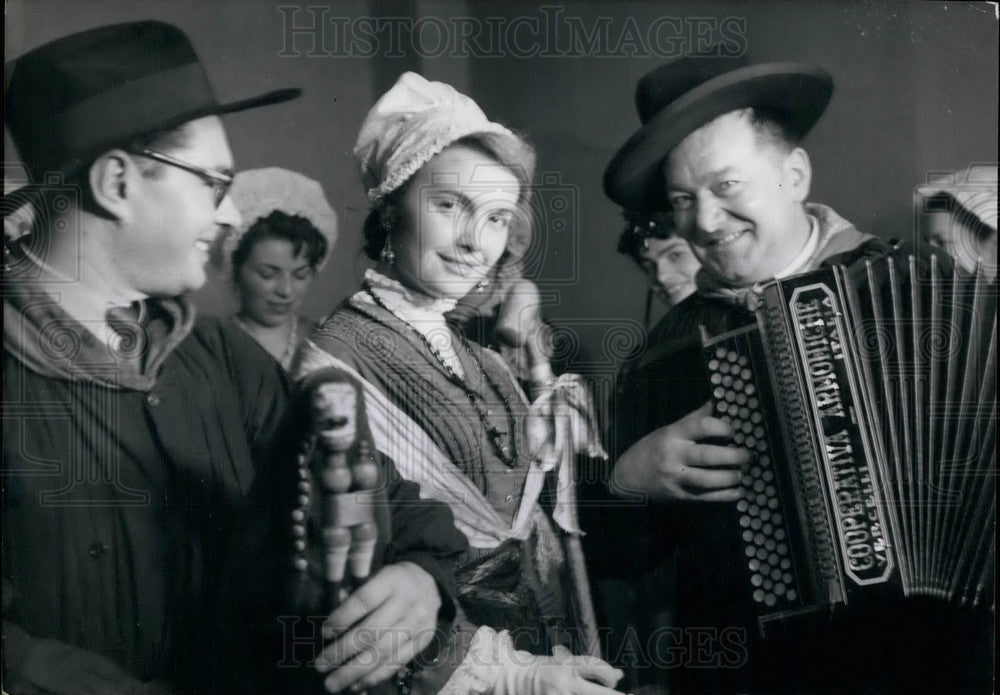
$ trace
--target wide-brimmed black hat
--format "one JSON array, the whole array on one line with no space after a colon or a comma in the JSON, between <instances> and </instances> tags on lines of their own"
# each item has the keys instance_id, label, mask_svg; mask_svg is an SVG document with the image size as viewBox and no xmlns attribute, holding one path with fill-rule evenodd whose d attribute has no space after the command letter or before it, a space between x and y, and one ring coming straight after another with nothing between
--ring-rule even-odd
<instances>
[{"instance_id":1,"label":"wide-brimmed black hat","mask_svg":"<svg viewBox=\"0 0 1000 695\"><path fill-rule=\"evenodd\" d=\"M665 209L666 201L661 169L663 160L673 147L693 131L727 112L750 107L766 108L780 114L788 131L798 137L805 135L822 115L831 97L834 84L829 74L820 68L800 63L778 62L749 65L744 57L699 55L686 57L666 64L644 75L637 85L635 100L642 126L618 151L605 170L603 183L606 196L624 207L639 210Z\"/></svg>"},{"instance_id":2,"label":"wide-brimmed black hat","mask_svg":"<svg viewBox=\"0 0 1000 695\"><path fill-rule=\"evenodd\" d=\"M101 27L57 39L5 64L5 120L33 187L42 184L53 175L70 176L110 147L121 145L143 135L170 129L197 118L234 112L289 100L301 94L300 89L284 89L222 105L214 95L205 71L187 36L173 25L156 21L142 21Z\"/></svg>"}]
</instances>

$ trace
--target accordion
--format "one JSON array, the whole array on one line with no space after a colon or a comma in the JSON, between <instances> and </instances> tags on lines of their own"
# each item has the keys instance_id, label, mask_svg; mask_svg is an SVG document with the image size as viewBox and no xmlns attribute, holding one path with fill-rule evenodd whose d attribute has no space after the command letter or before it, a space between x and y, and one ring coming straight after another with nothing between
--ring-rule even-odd
<instances>
[{"instance_id":1,"label":"accordion","mask_svg":"<svg viewBox=\"0 0 1000 695\"><path fill-rule=\"evenodd\" d=\"M701 340L710 378L714 413L735 428L735 443L756 453L741 477L742 497L737 503L741 580L762 636L775 621L884 597L932 596L967 606L993 605L995 559L996 393L996 291L985 276L944 272L936 259L892 254L848 267L830 267L765 285L754 325Z\"/></svg>"}]
</instances>

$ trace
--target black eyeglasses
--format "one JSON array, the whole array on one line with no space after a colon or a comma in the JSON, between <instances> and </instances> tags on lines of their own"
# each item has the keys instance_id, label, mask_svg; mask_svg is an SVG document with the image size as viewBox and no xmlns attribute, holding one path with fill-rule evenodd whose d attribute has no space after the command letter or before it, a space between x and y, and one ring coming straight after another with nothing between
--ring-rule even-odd
<instances>
[{"instance_id":1,"label":"black eyeglasses","mask_svg":"<svg viewBox=\"0 0 1000 695\"><path fill-rule=\"evenodd\" d=\"M225 173L204 168L162 153L148 149L144 149L133 153L186 171L197 176L213 189L215 207L218 208L226 197L233 182L233 176Z\"/></svg>"}]
</instances>

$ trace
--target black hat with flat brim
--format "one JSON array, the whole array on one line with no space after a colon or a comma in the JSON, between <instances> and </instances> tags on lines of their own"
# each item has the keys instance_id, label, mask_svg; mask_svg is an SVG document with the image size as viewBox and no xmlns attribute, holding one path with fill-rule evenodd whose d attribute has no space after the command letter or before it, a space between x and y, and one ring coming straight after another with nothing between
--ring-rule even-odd
<instances>
[{"instance_id":1,"label":"black hat with flat brim","mask_svg":"<svg viewBox=\"0 0 1000 695\"><path fill-rule=\"evenodd\" d=\"M642 126L618 151L605 170L603 182L606 196L626 208L637 210L667 209L668 205L663 184L662 163L671 150L690 133L725 113L746 108L766 108L780 115L786 129L798 138L804 136L823 114L832 94L833 82L829 74L820 68L800 63L777 62L748 65L744 58L707 55L685 57L662 66L644 75L637 85L635 100Z\"/></svg>"},{"instance_id":2,"label":"black hat with flat brim","mask_svg":"<svg viewBox=\"0 0 1000 695\"><path fill-rule=\"evenodd\" d=\"M177 27L158 21L142 21L100 27L54 40L5 64L5 120L33 188L58 177L67 178L108 149L152 133L169 129L202 117L225 114L290 100L302 93L300 89L283 89L225 104L217 101L204 69L188 37ZM23 197L27 190L17 192Z\"/></svg>"}]
</instances>

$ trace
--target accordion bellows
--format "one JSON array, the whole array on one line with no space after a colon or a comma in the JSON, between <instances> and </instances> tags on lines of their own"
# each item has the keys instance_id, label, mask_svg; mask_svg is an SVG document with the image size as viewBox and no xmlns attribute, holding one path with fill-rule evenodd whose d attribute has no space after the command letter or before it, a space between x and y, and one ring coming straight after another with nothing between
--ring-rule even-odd
<instances>
[{"instance_id":1,"label":"accordion bellows","mask_svg":"<svg viewBox=\"0 0 1000 695\"><path fill-rule=\"evenodd\" d=\"M920 258L895 254L847 267L830 267L765 285L756 324L703 341L712 386L715 414L735 427L735 443L757 453L742 475L743 498L737 503L745 585L762 633L772 621L823 609L895 596L934 596L966 606L993 605L995 567L996 383L996 288L983 276L943 270L935 256Z\"/></svg>"}]
</instances>

